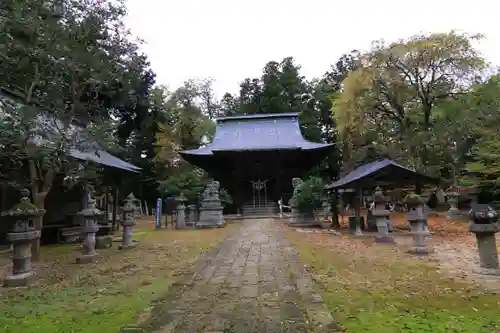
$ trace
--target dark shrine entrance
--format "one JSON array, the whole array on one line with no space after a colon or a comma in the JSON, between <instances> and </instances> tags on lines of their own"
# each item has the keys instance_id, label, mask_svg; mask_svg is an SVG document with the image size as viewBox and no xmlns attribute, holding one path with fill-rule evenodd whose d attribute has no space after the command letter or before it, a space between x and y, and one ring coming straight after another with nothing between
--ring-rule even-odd
<instances>
[{"instance_id":1,"label":"dark shrine entrance","mask_svg":"<svg viewBox=\"0 0 500 333\"><path fill-rule=\"evenodd\" d=\"M211 144L195 150L184 151L180 154L189 162L205 170L214 178L220 182L222 187L227 189L232 196L234 203L227 213L234 213L243 211L245 215L255 212L270 212L277 207L278 200L288 201L293 191L291 181L292 177L300 177L311 168L323 160L331 147L330 144L315 143L305 140L300 131L297 112L284 114L262 114L221 118L217 120L216 134Z\"/></svg>"},{"instance_id":2,"label":"dark shrine entrance","mask_svg":"<svg viewBox=\"0 0 500 333\"><path fill-rule=\"evenodd\" d=\"M252 206L255 208L266 207L267 205L268 198L267 193L267 186L268 180L263 180L257 179L259 180L251 181L252 189Z\"/></svg>"}]
</instances>

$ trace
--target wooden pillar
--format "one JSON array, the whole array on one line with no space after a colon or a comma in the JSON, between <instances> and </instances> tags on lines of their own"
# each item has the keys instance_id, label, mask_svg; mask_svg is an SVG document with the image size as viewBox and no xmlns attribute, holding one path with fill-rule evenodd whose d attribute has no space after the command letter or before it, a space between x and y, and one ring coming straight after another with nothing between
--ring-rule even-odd
<instances>
[{"instance_id":1,"label":"wooden pillar","mask_svg":"<svg viewBox=\"0 0 500 333\"><path fill-rule=\"evenodd\" d=\"M363 192L362 188L358 188L357 191L357 195L356 193L357 199L355 196L355 203L354 201L355 207L355 213L356 217L360 222L361 218L361 209L363 197Z\"/></svg>"},{"instance_id":2,"label":"wooden pillar","mask_svg":"<svg viewBox=\"0 0 500 333\"><path fill-rule=\"evenodd\" d=\"M117 215L118 195L118 187L115 185L113 185L113 198L112 217L112 230L118 230Z\"/></svg>"},{"instance_id":3,"label":"wooden pillar","mask_svg":"<svg viewBox=\"0 0 500 333\"><path fill-rule=\"evenodd\" d=\"M7 210L7 188L6 184L2 183L0 187L0 212Z\"/></svg>"},{"instance_id":4,"label":"wooden pillar","mask_svg":"<svg viewBox=\"0 0 500 333\"><path fill-rule=\"evenodd\" d=\"M421 182L417 180L415 184L415 194L421 195L422 191L422 186Z\"/></svg>"},{"instance_id":5,"label":"wooden pillar","mask_svg":"<svg viewBox=\"0 0 500 333\"><path fill-rule=\"evenodd\" d=\"M105 187L104 200L104 212L105 216L104 220L106 225L109 226L108 214L109 214L108 210L108 206L109 202L108 203L109 187L107 186Z\"/></svg>"},{"instance_id":6,"label":"wooden pillar","mask_svg":"<svg viewBox=\"0 0 500 333\"><path fill-rule=\"evenodd\" d=\"M335 226L340 226L339 220L338 201L338 195L339 197L338 189L334 188L336 189L334 190L331 202L332 212L332 224Z\"/></svg>"},{"instance_id":7,"label":"wooden pillar","mask_svg":"<svg viewBox=\"0 0 500 333\"><path fill-rule=\"evenodd\" d=\"M282 187L281 189L282 183L282 167L280 158L279 153L275 153L275 167L276 187L275 185L276 196L277 200L283 199L282 194Z\"/></svg>"}]
</instances>

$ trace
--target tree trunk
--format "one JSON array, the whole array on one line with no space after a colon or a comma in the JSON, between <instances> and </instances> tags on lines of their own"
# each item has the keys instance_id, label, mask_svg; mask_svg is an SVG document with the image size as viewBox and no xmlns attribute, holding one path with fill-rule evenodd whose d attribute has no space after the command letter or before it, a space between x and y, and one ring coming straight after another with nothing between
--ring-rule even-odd
<instances>
[{"instance_id":1,"label":"tree trunk","mask_svg":"<svg viewBox=\"0 0 500 333\"><path fill-rule=\"evenodd\" d=\"M45 200L52 186L55 173L55 169L49 170L43 177L38 175L42 173L37 168L34 160L30 159L28 162L31 185L31 188L33 203L39 209L44 209L45 205ZM41 237L33 241L32 246L32 261L34 262L39 261L40 257L40 243ZM43 224L43 215L34 220L36 229L42 232Z\"/></svg>"},{"instance_id":2,"label":"tree trunk","mask_svg":"<svg viewBox=\"0 0 500 333\"><path fill-rule=\"evenodd\" d=\"M32 242L31 250L32 254L32 261L36 262L40 260L40 243L41 237L36 239ZM37 207L39 209L44 209L46 195L34 194L34 203ZM38 217L34 219L36 229L40 231L41 232L42 231L43 223L43 215Z\"/></svg>"}]
</instances>

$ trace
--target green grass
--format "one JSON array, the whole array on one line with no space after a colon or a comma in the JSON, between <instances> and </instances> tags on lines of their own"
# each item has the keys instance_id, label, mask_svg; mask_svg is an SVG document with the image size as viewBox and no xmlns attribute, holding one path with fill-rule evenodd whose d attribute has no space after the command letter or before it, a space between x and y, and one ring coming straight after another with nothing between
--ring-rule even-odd
<instances>
[{"instance_id":1,"label":"green grass","mask_svg":"<svg viewBox=\"0 0 500 333\"><path fill-rule=\"evenodd\" d=\"M0 333L96 333L119 332L120 328L134 324L148 314L147 308L168 291L178 273L182 274L185 270L199 255L232 232L239 225L231 225L226 228L211 230L166 230L156 231L151 228L152 222L148 221L134 229L140 233L135 238L141 242L137 248L121 251L117 249L117 243L110 249L98 250L100 257L97 262L83 265L74 264L79 251L78 246L72 245L42 246L42 260L37 271L38 283L30 287L12 289L0 288ZM6 268L12 266L7 254L0 256L0 275L6 273Z\"/></svg>"},{"instance_id":2,"label":"green grass","mask_svg":"<svg viewBox=\"0 0 500 333\"><path fill-rule=\"evenodd\" d=\"M316 280L323 291L326 305L334 317L348 332L385 333L408 332L431 333L485 333L500 332L499 296L481 289L465 282L455 280L439 272L434 264L406 254L389 246L374 244L372 240L364 241L327 235L306 236L293 232L287 232L288 237L299 250L303 262L308 265Z\"/></svg>"},{"instance_id":3,"label":"green grass","mask_svg":"<svg viewBox=\"0 0 500 333\"><path fill-rule=\"evenodd\" d=\"M24 291L22 295L24 299L21 303L18 297L13 297L7 300L3 300L0 306L0 312L4 315L0 316L0 331L7 333L30 333L34 332L45 333L64 333L75 332L84 333L107 332L119 332L120 328L134 321L140 312L163 293L167 291L171 281L161 280L125 293L119 290L119 294L93 292L88 288L71 288L62 291L48 290L42 292L35 290Z\"/></svg>"}]
</instances>

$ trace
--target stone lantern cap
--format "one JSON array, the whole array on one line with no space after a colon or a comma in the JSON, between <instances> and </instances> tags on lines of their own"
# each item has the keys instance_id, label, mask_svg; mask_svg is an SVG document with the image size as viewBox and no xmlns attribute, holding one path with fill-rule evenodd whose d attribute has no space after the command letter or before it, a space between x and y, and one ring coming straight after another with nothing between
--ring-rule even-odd
<instances>
[{"instance_id":1,"label":"stone lantern cap","mask_svg":"<svg viewBox=\"0 0 500 333\"><path fill-rule=\"evenodd\" d=\"M473 222L477 224L490 224L494 223L498 221L498 215L496 211L490 206L485 204L477 204L470 210L469 215Z\"/></svg>"},{"instance_id":2,"label":"stone lantern cap","mask_svg":"<svg viewBox=\"0 0 500 333\"><path fill-rule=\"evenodd\" d=\"M135 197L135 195L131 192L127 197L128 200L130 200L135 203L137 202L141 202L140 201L139 199Z\"/></svg>"},{"instance_id":3,"label":"stone lantern cap","mask_svg":"<svg viewBox=\"0 0 500 333\"><path fill-rule=\"evenodd\" d=\"M493 208L488 205L484 204L478 204L471 209L469 213L471 220L469 224L469 231L476 234L490 235L496 233L500 231L500 224L497 222L498 218L498 214Z\"/></svg>"},{"instance_id":4,"label":"stone lantern cap","mask_svg":"<svg viewBox=\"0 0 500 333\"><path fill-rule=\"evenodd\" d=\"M122 209L124 213L126 213L133 212L136 208L134 201L136 200L134 195L132 194L134 193L130 193L127 197L125 201L125 204Z\"/></svg>"},{"instance_id":5,"label":"stone lantern cap","mask_svg":"<svg viewBox=\"0 0 500 333\"><path fill-rule=\"evenodd\" d=\"M40 209L35 205L31 203L30 196L30 191L27 189L22 189L21 192L21 198L19 203L15 205L9 210L1 213L1 216L7 218L17 218L19 217L27 219L36 217L41 216L45 214L46 210Z\"/></svg>"},{"instance_id":6,"label":"stone lantern cap","mask_svg":"<svg viewBox=\"0 0 500 333\"><path fill-rule=\"evenodd\" d=\"M451 186L445 191L445 195L448 196L458 196L460 195L459 190L460 189L455 186Z\"/></svg>"},{"instance_id":7,"label":"stone lantern cap","mask_svg":"<svg viewBox=\"0 0 500 333\"><path fill-rule=\"evenodd\" d=\"M176 197L177 202L187 202L188 200L184 195L182 192L177 198Z\"/></svg>"},{"instance_id":8,"label":"stone lantern cap","mask_svg":"<svg viewBox=\"0 0 500 333\"><path fill-rule=\"evenodd\" d=\"M86 218L89 217L94 217L99 216L104 214L105 213L97 208L96 207L96 203L95 199L91 198L88 200L88 204L87 208L84 209L77 213L77 214Z\"/></svg>"},{"instance_id":9,"label":"stone lantern cap","mask_svg":"<svg viewBox=\"0 0 500 333\"><path fill-rule=\"evenodd\" d=\"M374 193L373 197L373 201L376 203L385 203L387 202L386 198L383 194L382 189L378 186L377 186Z\"/></svg>"},{"instance_id":10,"label":"stone lantern cap","mask_svg":"<svg viewBox=\"0 0 500 333\"><path fill-rule=\"evenodd\" d=\"M408 205L409 206L417 206L422 205L422 207L425 203L421 196L417 194L412 193L408 195L407 195L404 200L404 204Z\"/></svg>"}]
</instances>

